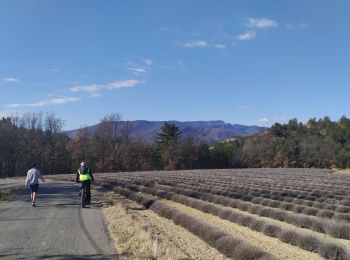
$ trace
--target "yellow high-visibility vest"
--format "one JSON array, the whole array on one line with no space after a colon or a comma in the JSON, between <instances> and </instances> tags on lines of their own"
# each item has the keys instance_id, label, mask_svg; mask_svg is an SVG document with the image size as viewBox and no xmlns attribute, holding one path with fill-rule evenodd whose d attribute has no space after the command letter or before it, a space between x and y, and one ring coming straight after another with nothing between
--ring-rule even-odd
<instances>
[{"instance_id":1,"label":"yellow high-visibility vest","mask_svg":"<svg viewBox=\"0 0 350 260\"><path fill-rule=\"evenodd\" d=\"M78 171L79 173L79 177L80 181L84 181L91 180L90 171L90 169L88 168L85 173L80 172L80 168Z\"/></svg>"}]
</instances>

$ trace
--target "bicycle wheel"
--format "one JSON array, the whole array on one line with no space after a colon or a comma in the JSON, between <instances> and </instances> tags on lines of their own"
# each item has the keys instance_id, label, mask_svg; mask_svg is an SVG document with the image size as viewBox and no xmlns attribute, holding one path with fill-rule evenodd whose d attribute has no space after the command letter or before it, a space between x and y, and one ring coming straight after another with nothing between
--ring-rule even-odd
<instances>
[{"instance_id":1,"label":"bicycle wheel","mask_svg":"<svg viewBox=\"0 0 350 260\"><path fill-rule=\"evenodd\" d=\"M86 192L85 187L82 191L81 196L81 204L82 208L85 208L86 206Z\"/></svg>"}]
</instances>

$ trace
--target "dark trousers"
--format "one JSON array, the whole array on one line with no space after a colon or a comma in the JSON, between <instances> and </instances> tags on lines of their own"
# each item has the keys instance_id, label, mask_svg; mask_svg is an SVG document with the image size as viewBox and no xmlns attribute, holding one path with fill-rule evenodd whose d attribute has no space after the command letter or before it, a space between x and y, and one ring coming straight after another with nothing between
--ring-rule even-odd
<instances>
[{"instance_id":1,"label":"dark trousers","mask_svg":"<svg viewBox=\"0 0 350 260\"><path fill-rule=\"evenodd\" d=\"M87 201L89 203L91 203L91 190L90 192L91 181L89 180L85 181L81 181L81 189L82 191L85 187L86 191Z\"/></svg>"}]
</instances>

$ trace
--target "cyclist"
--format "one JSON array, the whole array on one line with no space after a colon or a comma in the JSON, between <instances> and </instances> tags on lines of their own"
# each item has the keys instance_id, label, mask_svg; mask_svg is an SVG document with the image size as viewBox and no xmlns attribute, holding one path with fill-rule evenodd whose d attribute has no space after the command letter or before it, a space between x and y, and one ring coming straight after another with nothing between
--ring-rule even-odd
<instances>
[{"instance_id":1,"label":"cyclist","mask_svg":"<svg viewBox=\"0 0 350 260\"><path fill-rule=\"evenodd\" d=\"M94 178L91 169L87 167L87 163L83 161L80 165L80 167L76 176L76 180L77 184L79 181L81 184L81 189L79 193L79 196L81 196L81 192L84 188L86 189L87 203L87 204L91 204L91 193L90 189L91 181L94 181Z\"/></svg>"}]
</instances>

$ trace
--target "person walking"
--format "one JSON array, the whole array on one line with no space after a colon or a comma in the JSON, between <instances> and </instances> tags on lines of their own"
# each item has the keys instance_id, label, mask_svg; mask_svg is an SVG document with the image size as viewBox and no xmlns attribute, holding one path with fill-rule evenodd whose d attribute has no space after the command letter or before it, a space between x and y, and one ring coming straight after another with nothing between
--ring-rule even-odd
<instances>
[{"instance_id":1,"label":"person walking","mask_svg":"<svg viewBox=\"0 0 350 260\"><path fill-rule=\"evenodd\" d=\"M87 167L87 163L86 162L82 162L80 165L80 167L76 176L76 180L77 184L79 181L81 184L81 189L79 193L79 196L81 196L81 192L85 187L86 189L86 194L87 204L91 204L91 190L90 192L91 181L94 181L94 178L91 169Z\"/></svg>"},{"instance_id":2,"label":"person walking","mask_svg":"<svg viewBox=\"0 0 350 260\"><path fill-rule=\"evenodd\" d=\"M34 163L33 163L30 170L28 170L26 179L25 186L26 188L30 187L31 191L31 198L32 206L35 207L35 203L39 186L39 179L41 179L44 183L45 181L39 169L38 168L38 163L36 162Z\"/></svg>"}]
</instances>

